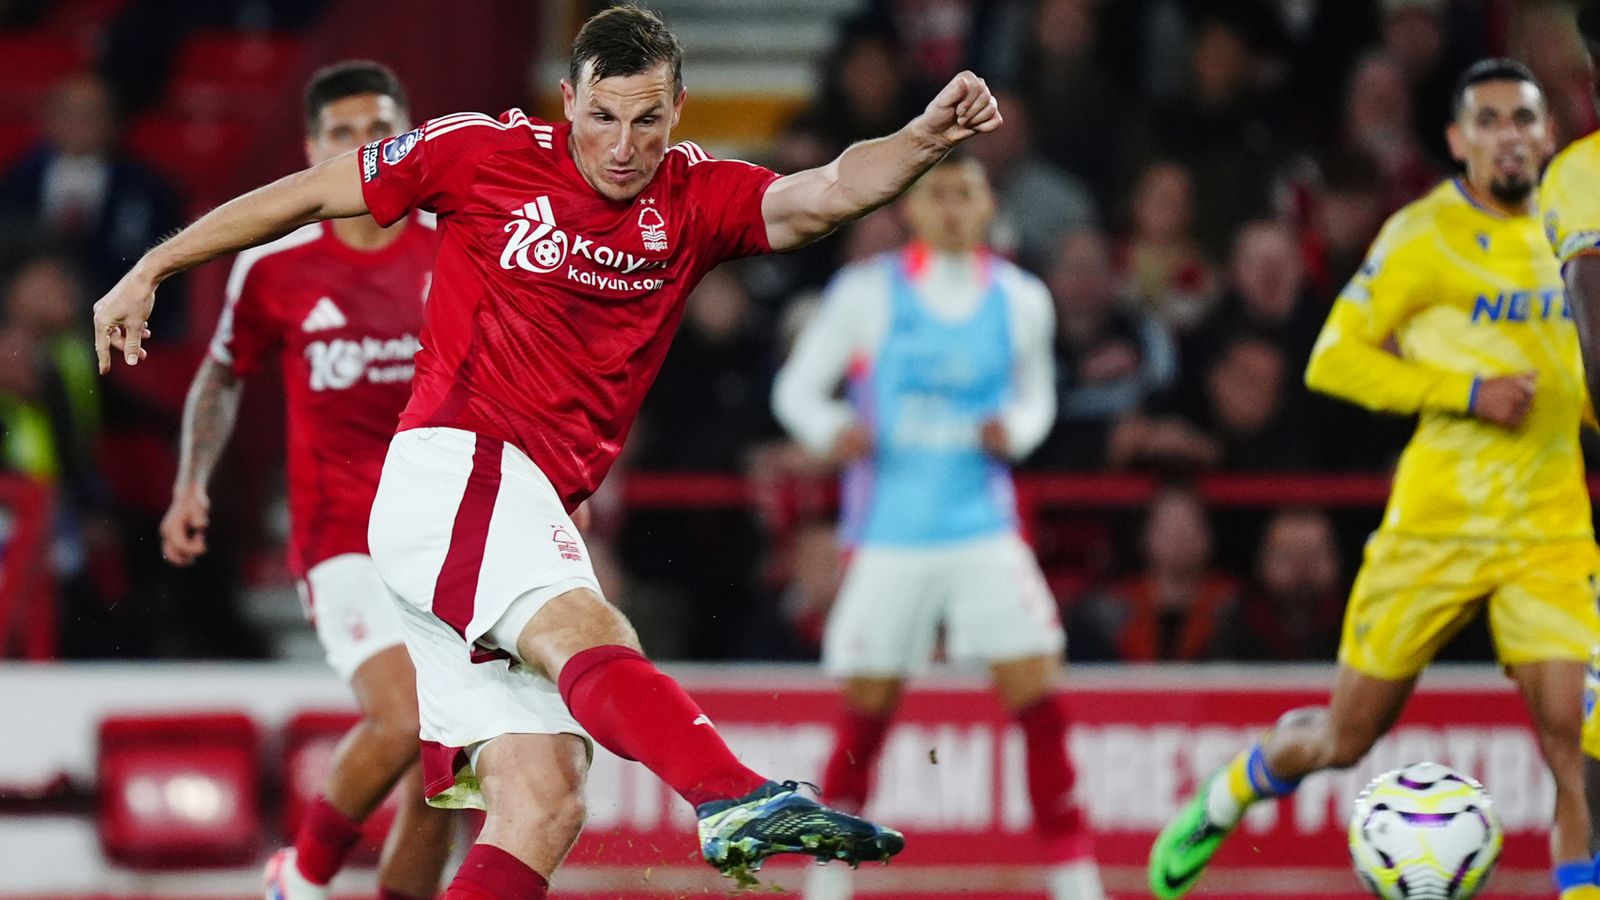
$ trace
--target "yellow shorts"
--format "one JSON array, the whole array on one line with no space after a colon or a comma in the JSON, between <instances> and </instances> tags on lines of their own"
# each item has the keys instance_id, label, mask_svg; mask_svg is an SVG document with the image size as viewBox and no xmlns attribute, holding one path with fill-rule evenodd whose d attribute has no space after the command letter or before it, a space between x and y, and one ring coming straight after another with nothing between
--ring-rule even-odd
<instances>
[{"instance_id":1,"label":"yellow shorts","mask_svg":"<svg viewBox=\"0 0 1600 900\"><path fill-rule=\"evenodd\" d=\"M1431 662L1439 650L1486 606L1497 657L1503 666L1550 660L1587 661L1600 639L1600 611L1597 607L1597 580L1600 575L1600 551L1591 539L1540 542L1459 538L1422 538L1378 532L1366 544L1364 563L1353 587L1344 622L1338 660L1363 674L1387 680L1415 677Z\"/></svg>"}]
</instances>

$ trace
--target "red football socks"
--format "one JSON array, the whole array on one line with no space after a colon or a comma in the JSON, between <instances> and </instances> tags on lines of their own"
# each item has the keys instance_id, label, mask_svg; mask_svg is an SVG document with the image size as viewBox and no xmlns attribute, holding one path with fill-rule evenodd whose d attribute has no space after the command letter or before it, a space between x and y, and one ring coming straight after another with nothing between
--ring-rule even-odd
<instances>
[{"instance_id":1,"label":"red football socks","mask_svg":"<svg viewBox=\"0 0 1600 900\"><path fill-rule=\"evenodd\" d=\"M345 860L362 833L361 823L351 819L332 807L324 797L318 797L306 811L299 827L295 842L295 862L301 874L311 882L326 886L341 868Z\"/></svg>"},{"instance_id":2,"label":"red football socks","mask_svg":"<svg viewBox=\"0 0 1600 900\"><path fill-rule=\"evenodd\" d=\"M636 651L620 645L604 645L580 652L568 661L559 675L560 693L573 716L599 745L624 758L642 763L693 805L741 797L766 784L766 779L742 765L726 745L708 718L680 686Z\"/></svg>"},{"instance_id":3,"label":"red football socks","mask_svg":"<svg viewBox=\"0 0 1600 900\"><path fill-rule=\"evenodd\" d=\"M823 775L822 798L834 807L857 813L863 808L869 795L873 772L891 722L891 716L871 714L847 708L837 718L835 745Z\"/></svg>"},{"instance_id":4,"label":"red football socks","mask_svg":"<svg viewBox=\"0 0 1600 900\"><path fill-rule=\"evenodd\" d=\"M495 846L478 843L471 847L461 867L447 889L443 900L546 900L548 893L548 883L544 877L511 854Z\"/></svg>"},{"instance_id":5,"label":"red football socks","mask_svg":"<svg viewBox=\"0 0 1600 900\"><path fill-rule=\"evenodd\" d=\"M1092 841L1082 815L1073 798L1075 773L1065 747L1067 720L1061 698L1049 696L1018 712L1015 717L1024 730L1029 794L1037 831L1046 844L1052 862L1064 862L1092 855Z\"/></svg>"}]
</instances>

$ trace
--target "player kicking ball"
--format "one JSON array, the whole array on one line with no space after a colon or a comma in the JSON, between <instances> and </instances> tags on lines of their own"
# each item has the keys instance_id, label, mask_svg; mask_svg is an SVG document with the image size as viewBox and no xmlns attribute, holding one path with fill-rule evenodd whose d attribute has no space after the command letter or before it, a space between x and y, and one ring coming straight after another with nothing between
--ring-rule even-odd
<instances>
[{"instance_id":1,"label":"player kicking ball","mask_svg":"<svg viewBox=\"0 0 1600 900\"><path fill-rule=\"evenodd\" d=\"M378 866L380 900L434 897L449 849L451 817L423 802L416 735L419 728L414 674L398 611L369 553L366 528L389 439L410 394L411 369L437 242L431 217L415 213L385 228L368 216L307 224L272 242L242 253L231 270L223 319L187 397L180 446L180 468L171 506L161 525L164 558L185 567L203 553L210 509L207 485L234 427L242 385L274 352L281 358L288 415L288 479L291 516L290 564L330 666L352 687L362 718L338 744L322 795L307 810L292 847L278 851L267 865L267 900L320 900L361 834L361 824L400 781L402 801ZM317 72L306 89L307 158L315 166L409 127L406 94L393 72L374 62L345 62Z\"/></svg>"},{"instance_id":2,"label":"player kicking ball","mask_svg":"<svg viewBox=\"0 0 1600 900\"><path fill-rule=\"evenodd\" d=\"M911 187L901 205L916 240L908 247L841 270L774 385L774 413L811 451L848 465L843 490L842 540L853 553L824 641L823 666L830 674L845 677L845 705L822 787L825 802L860 810L906 678L930 661L942 623L952 654L988 665L998 694L1026 735L1029 797L1047 861L1052 900L1104 900L1086 826L1071 796L1075 776L1065 749L1066 718L1055 692L1065 641L1054 600L1018 527L1009 463L1030 453L1047 434L1055 417L1054 318L1051 298L1042 283L984 248L996 204L980 162L952 157ZM806 900L848 900L851 873L836 867L812 871ZM842 381L847 383L847 402L833 399Z\"/></svg>"},{"instance_id":3,"label":"player kicking ball","mask_svg":"<svg viewBox=\"0 0 1600 900\"><path fill-rule=\"evenodd\" d=\"M590 741L646 766L697 808L702 856L715 868L734 874L780 852L853 862L888 858L904 847L900 833L822 805L743 766L693 699L644 657L628 620L602 597L584 544L568 514L599 485L618 453L681 316L685 296L707 271L729 258L794 249L893 199L958 143L1001 126L999 107L983 81L967 71L957 76L908 124L890 136L852 146L827 166L783 177L745 162L714 160L693 144L668 145L685 100L678 41L652 13L624 5L595 15L579 31L562 91L567 124L543 123L513 109L498 119L475 113L451 115L289 177L225 204L150 252L96 305L95 330L101 370L109 371L112 351L136 365L157 286L173 274L320 220L364 215L390 225L419 207L439 215L440 240L411 397L388 453L368 528L371 554L400 611L417 676L425 789L434 805L484 807L487 823L445 896L539 898L581 829Z\"/></svg>"},{"instance_id":4,"label":"player kicking ball","mask_svg":"<svg viewBox=\"0 0 1600 900\"><path fill-rule=\"evenodd\" d=\"M1328 706L1295 710L1204 784L1163 831L1150 852L1148 876L1158 898L1187 894L1251 804L1292 792L1303 777L1323 769L1355 766L1398 718L1420 672L1469 620L1486 611L1500 664L1521 691L1557 791L1551 845L1555 881L1564 900L1594 896L1580 736L1585 662L1600 633L1594 586L1598 565L1578 434L1587 403L1579 348L1556 261L1545 248L1532 196L1553 144L1544 96L1533 75L1520 63L1499 59L1477 62L1459 80L1448 142L1466 172L1395 214L1383 228L1360 271L1339 297L1313 352L1306 377L1310 387L1376 410L1419 415L1418 427L1400 460L1383 522L1370 540L1347 607L1336 679ZM1400 354L1384 349L1392 338Z\"/></svg>"}]
</instances>

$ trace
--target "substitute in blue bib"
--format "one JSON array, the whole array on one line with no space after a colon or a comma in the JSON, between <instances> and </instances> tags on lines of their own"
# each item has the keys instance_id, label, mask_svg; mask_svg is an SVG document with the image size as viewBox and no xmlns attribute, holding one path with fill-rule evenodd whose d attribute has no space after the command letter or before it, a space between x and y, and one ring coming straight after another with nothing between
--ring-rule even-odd
<instances>
[{"instance_id":1,"label":"substitute in blue bib","mask_svg":"<svg viewBox=\"0 0 1600 900\"><path fill-rule=\"evenodd\" d=\"M1056 605L1018 528L1010 464L1039 445L1055 419L1053 305L1041 282L984 248L995 205L983 168L970 158L943 162L909 191L900 208L916 238L908 247L847 267L836 277L774 386L777 417L807 448L844 466L841 539L854 552L824 640L823 665L847 684L837 739L823 782L824 797L847 808L860 808L870 795L870 777L905 680L933 658L941 625L950 657L983 663L1026 736L1030 795L1053 900L1102 900L1089 832L1072 798L1073 772L1064 750L1065 714L1054 693L1065 645ZM834 867L814 869L806 890L807 900L835 900L850 896L849 871Z\"/></svg>"}]
</instances>

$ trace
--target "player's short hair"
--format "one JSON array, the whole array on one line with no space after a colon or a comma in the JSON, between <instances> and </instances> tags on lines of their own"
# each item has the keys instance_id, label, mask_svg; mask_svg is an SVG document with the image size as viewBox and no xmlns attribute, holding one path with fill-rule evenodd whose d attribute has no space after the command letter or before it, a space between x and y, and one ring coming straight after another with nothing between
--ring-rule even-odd
<instances>
[{"instance_id":1,"label":"player's short hair","mask_svg":"<svg viewBox=\"0 0 1600 900\"><path fill-rule=\"evenodd\" d=\"M591 84L607 77L638 75L666 63L672 72L675 93L682 90L682 51L678 40L656 13L633 5L621 5L599 12L585 23L574 40L569 65L569 82L576 86L583 74L585 65L592 63L588 78Z\"/></svg>"},{"instance_id":2,"label":"player's short hair","mask_svg":"<svg viewBox=\"0 0 1600 900\"><path fill-rule=\"evenodd\" d=\"M1542 98L1543 87L1531 69L1521 62L1503 57L1495 57L1481 60L1472 64L1458 78L1453 95L1452 112L1453 117L1459 117L1465 108L1468 92L1474 86L1489 82L1505 81L1522 82L1530 84L1539 90Z\"/></svg>"},{"instance_id":3,"label":"player's short hair","mask_svg":"<svg viewBox=\"0 0 1600 900\"><path fill-rule=\"evenodd\" d=\"M333 64L317 70L310 79L305 90L304 107L308 134L316 134L320 125L320 112L329 104L347 97L369 94L391 97L402 110L409 110L409 102L405 89L394 72L383 64L368 60L350 60Z\"/></svg>"}]
</instances>

